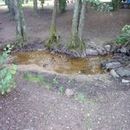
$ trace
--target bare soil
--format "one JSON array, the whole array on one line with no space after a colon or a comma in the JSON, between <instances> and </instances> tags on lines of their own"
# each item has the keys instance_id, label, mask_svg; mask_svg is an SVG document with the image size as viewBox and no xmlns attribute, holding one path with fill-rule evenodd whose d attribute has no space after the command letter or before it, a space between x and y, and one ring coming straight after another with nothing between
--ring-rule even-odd
<instances>
[{"instance_id":1,"label":"bare soil","mask_svg":"<svg viewBox=\"0 0 130 130\"><path fill-rule=\"evenodd\" d=\"M86 75L59 75L49 72L44 72L40 73L34 72L30 74L43 76L46 81L44 84L36 83L32 80L33 81L29 81L25 78L25 74L30 72L17 71L16 80L16 88L10 93L4 96L0 96L0 130L130 130L130 84L123 84L118 81L114 79L108 74ZM89 41L88 44L94 46L102 46L105 42L110 41L116 37L119 34L120 30L125 24L129 24L130 22L129 15L130 17L130 10L123 9L109 14L99 13L95 13L97 12L88 10L85 29L85 38ZM31 13L33 12L31 8L25 8L25 17L27 25L27 29L30 42L38 41L42 41L48 38L49 30L48 32L51 19L52 10L48 9L40 10L38 15ZM15 24L6 10L0 9L0 44L2 45L6 43L15 39ZM58 15L57 20L58 31L63 39L63 43L67 43L69 39L71 28L72 13L72 9L68 9L66 13L62 15ZM68 98L65 94L60 92L61 87L66 88L73 89L75 94L80 95L79 98L73 96Z\"/></svg>"},{"instance_id":2,"label":"bare soil","mask_svg":"<svg viewBox=\"0 0 130 130\"><path fill-rule=\"evenodd\" d=\"M103 43L113 40L117 36L119 35L121 28L125 25L130 23L129 14L130 16L130 10L128 9L122 9L118 11L109 13L105 13L97 12L89 8L86 14L86 22L84 30L84 37L87 42L88 45L93 46L102 46ZM29 8L25 7L24 9L25 19L27 27L27 32L29 39L29 41L39 41L37 40L43 41L47 39L49 34L49 30L51 21L52 9L50 8L45 7L44 10L40 9L36 15L33 11L32 8ZM15 39L15 29L16 31L15 23L12 19L10 15L8 13L6 8L2 6L1 5L0 12L0 43L3 44L7 42L11 41ZM58 14L57 19L57 29L63 43L65 44L69 42L71 31L71 27L72 21L73 11L72 7L69 7L66 13L62 14Z\"/></svg>"},{"instance_id":3,"label":"bare soil","mask_svg":"<svg viewBox=\"0 0 130 130\"><path fill-rule=\"evenodd\" d=\"M130 85L123 85L116 81L111 78L108 74L98 75L93 75L95 76L90 75L86 76L87 75L74 75L66 76L49 73L41 73L39 74L35 72L31 73L33 75L39 75L44 77L45 84L35 83L32 79L32 81L27 80L24 75L30 72L18 72L16 76L17 87L12 92L5 96L0 96L0 126L1 130L121 130L130 130L130 104L129 100L130 96ZM65 94L59 91L61 86L65 88L73 89L77 94L84 94L85 97L82 100L82 97L75 100L76 97L72 97L68 98ZM48 90L48 85L51 87Z\"/></svg>"}]
</instances>

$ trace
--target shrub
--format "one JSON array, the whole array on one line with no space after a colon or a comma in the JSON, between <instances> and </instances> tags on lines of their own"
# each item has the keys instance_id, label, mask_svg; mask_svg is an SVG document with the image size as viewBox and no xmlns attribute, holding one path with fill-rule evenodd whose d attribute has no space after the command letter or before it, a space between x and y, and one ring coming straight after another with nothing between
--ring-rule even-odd
<instances>
[{"instance_id":1,"label":"shrub","mask_svg":"<svg viewBox=\"0 0 130 130\"><path fill-rule=\"evenodd\" d=\"M7 46L4 50L0 55L0 93L3 95L6 93L10 92L12 90L10 89L15 87L15 83L14 76L16 73L16 65L12 64L9 68L9 66L7 66L7 61L12 48L12 46L8 45Z\"/></svg>"},{"instance_id":2,"label":"shrub","mask_svg":"<svg viewBox=\"0 0 130 130\"><path fill-rule=\"evenodd\" d=\"M125 25L122 29L121 33L116 39L116 43L121 45L128 44L130 43L130 25Z\"/></svg>"}]
</instances>

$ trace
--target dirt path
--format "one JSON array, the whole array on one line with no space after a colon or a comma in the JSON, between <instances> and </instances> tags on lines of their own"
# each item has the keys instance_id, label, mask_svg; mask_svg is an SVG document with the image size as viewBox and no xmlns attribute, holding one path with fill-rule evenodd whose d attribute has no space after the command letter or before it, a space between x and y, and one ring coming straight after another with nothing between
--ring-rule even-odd
<instances>
[{"instance_id":1,"label":"dirt path","mask_svg":"<svg viewBox=\"0 0 130 130\"><path fill-rule=\"evenodd\" d=\"M44 85L40 85L40 84L25 80L23 72L19 72L16 77L17 84L17 88L11 92L11 93L4 97L0 97L0 126L1 130L130 130L130 104L129 100L130 96L130 85L123 85L111 79L111 78L108 74L101 75L87 76L83 75L67 76L62 76L53 74L45 73L39 75L44 76L44 79L47 79L48 83L52 83L51 89L49 90L44 87L49 84ZM59 88L62 84L66 88L71 88L75 89L75 92L84 94L86 99L84 103L80 103L81 99L76 101L74 97L69 98L59 92ZM58 82L53 82L54 77ZM37 75L37 73L33 73L31 74Z\"/></svg>"}]
</instances>

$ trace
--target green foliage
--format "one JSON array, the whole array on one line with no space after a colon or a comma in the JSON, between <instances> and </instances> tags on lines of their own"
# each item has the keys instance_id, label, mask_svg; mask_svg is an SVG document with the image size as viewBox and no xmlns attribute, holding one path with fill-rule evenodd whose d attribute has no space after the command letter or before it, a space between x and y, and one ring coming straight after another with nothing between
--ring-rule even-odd
<instances>
[{"instance_id":1,"label":"green foliage","mask_svg":"<svg viewBox=\"0 0 130 130\"><path fill-rule=\"evenodd\" d=\"M116 43L122 45L130 43L130 25L125 25L122 29L121 33L116 39Z\"/></svg>"},{"instance_id":2,"label":"green foliage","mask_svg":"<svg viewBox=\"0 0 130 130\"><path fill-rule=\"evenodd\" d=\"M66 1L67 0L59 0L59 9L61 13L65 12L66 6L67 6Z\"/></svg>"},{"instance_id":3,"label":"green foliage","mask_svg":"<svg viewBox=\"0 0 130 130\"><path fill-rule=\"evenodd\" d=\"M118 9L119 9L121 2L121 0L112 0L111 4L112 2L113 11L117 10Z\"/></svg>"},{"instance_id":4,"label":"green foliage","mask_svg":"<svg viewBox=\"0 0 130 130\"><path fill-rule=\"evenodd\" d=\"M82 93L77 93L79 94L75 95L75 100L79 101L81 103L85 103L86 99L85 95Z\"/></svg>"},{"instance_id":5,"label":"green foliage","mask_svg":"<svg viewBox=\"0 0 130 130\"><path fill-rule=\"evenodd\" d=\"M39 75L34 75L30 73L25 73L24 78L29 81L37 83L43 83L43 77Z\"/></svg>"},{"instance_id":6,"label":"green foliage","mask_svg":"<svg viewBox=\"0 0 130 130\"><path fill-rule=\"evenodd\" d=\"M64 94L65 90L64 86L60 86L59 88L59 92L62 94Z\"/></svg>"},{"instance_id":7,"label":"green foliage","mask_svg":"<svg viewBox=\"0 0 130 130\"><path fill-rule=\"evenodd\" d=\"M104 12L108 12L112 9L111 8L109 4L104 2L100 2L100 0L86 0L87 2L91 4L92 8L93 7L98 11Z\"/></svg>"},{"instance_id":8,"label":"green foliage","mask_svg":"<svg viewBox=\"0 0 130 130\"><path fill-rule=\"evenodd\" d=\"M56 76L53 80L53 84L58 84L59 83Z\"/></svg>"},{"instance_id":9,"label":"green foliage","mask_svg":"<svg viewBox=\"0 0 130 130\"><path fill-rule=\"evenodd\" d=\"M17 68L15 64L14 66L14 64L9 67L6 65L7 60L9 56L10 51L11 53L12 46L8 45L7 46L4 50L4 53L3 51L1 55L0 53L0 93L3 95L6 93L10 92L12 90L10 89L15 87L15 83L14 76L16 73L16 68ZM6 49L7 47L8 49L8 50Z\"/></svg>"},{"instance_id":10,"label":"green foliage","mask_svg":"<svg viewBox=\"0 0 130 130\"><path fill-rule=\"evenodd\" d=\"M44 77L40 75L36 75L29 73L25 73L24 75L24 79L28 81L36 83L43 86L48 89L51 89L52 85L48 82L46 81Z\"/></svg>"},{"instance_id":11,"label":"green foliage","mask_svg":"<svg viewBox=\"0 0 130 130\"><path fill-rule=\"evenodd\" d=\"M45 0L38 0L42 3L40 4L44 4Z\"/></svg>"}]
</instances>

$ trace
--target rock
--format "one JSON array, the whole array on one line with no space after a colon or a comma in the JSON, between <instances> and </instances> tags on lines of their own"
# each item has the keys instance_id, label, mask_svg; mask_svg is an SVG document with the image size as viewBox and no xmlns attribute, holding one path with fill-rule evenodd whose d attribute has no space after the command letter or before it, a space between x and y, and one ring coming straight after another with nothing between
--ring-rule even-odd
<instances>
[{"instance_id":1,"label":"rock","mask_svg":"<svg viewBox=\"0 0 130 130\"><path fill-rule=\"evenodd\" d=\"M99 54L97 50L91 49L86 49L86 56L97 56Z\"/></svg>"},{"instance_id":2,"label":"rock","mask_svg":"<svg viewBox=\"0 0 130 130\"><path fill-rule=\"evenodd\" d=\"M106 50L105 50L101 48L97 48L97 51L99 55L106 55L107 54Z\"/></svg>"},{"instance_id":3,"label":"rock","mask_svg":"<svg viewBox=\"0 0 130 130\"><path fill-rule=\"evenodd\" d=\"M113 44L112 43L111 50L112 53L116 52L117 48L117 45Z\"/></svg>"},{"instance_id":4,"label":"rock","mask_svg":"<svg viewBox=\"0 0 130 130\"><path fill-rule=\"evenodd\" d=\"M109 70L110 68L110 70L113 69L121 67L123 65L121 63L117 61L112 61L114 62L106 62L101 64L101 66L105 69Z\"/></svg>"},{"instance_id":5,"label":"rock","mask_svg":"<svg viewBox=\"0 0 130 130\"><path fill-rule=\"evenodd\" d=\"M122 77L130 77L130 68L124 68L122 67L116 70L116 72Z\"/></svg>"},{"instance_id":6,"label":"rock","mask_svg":"<svg viewBox=\"0 0 130 130\"><path fill-rule=\"evenodd\" d=\"M126 47L122 47L120 50L121 53L125 53L126 55L127 51L127 48Z\"/></svg>"},{"instance_id":7,"label":"rock","mask_svg":"<svg viewBox=\"0 0 130 130\"><path fill-rule=\"evenodd\" d=\"M119 78L120 77L113 68L110 72L111 75L115 78Z\"/></svg>"},{"instance_id":8,"label":"rock","mask_svg":"<svg viewBox=\"0 0 130 130\"><path fill-rule=\"evenodd\" d=\"M110 52L111 50L111 45L105 45L104 47L107 52Z\"/></svg>"},{"instance_id":9,"label":"rock","mask_svg":"<svg viewBox=\"0 0 130 130\"><path fill-rule=\"evenodd\" d=\"M122 83L130 83L130 80L122 79Z\"/></svg>"},{"instance_id":10,"label":"rock","mask_svg":"<svg viewBox=\"0 0 130 130\"><path fill-rule=\"evenodd\" d=\"M69 97L73 96L74 94L74 90L72 89L68 89L68 87L65 91L66 96Z\"/></svg>"}]
</instances>

